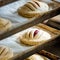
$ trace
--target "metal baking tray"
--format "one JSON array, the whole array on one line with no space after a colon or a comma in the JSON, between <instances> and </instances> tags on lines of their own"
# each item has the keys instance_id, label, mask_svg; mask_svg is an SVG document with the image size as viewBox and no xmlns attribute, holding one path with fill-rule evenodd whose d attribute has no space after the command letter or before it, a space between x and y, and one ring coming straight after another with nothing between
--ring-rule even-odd
<instances>
[{"instance_id":1,"label":"metal baking tray","mask_svg":"<svg viewBox=\"0 0 60 60\"><path fill-rule=\"evenodd\" d=\"M60 35L57 35L57 36L53 38L49 41L42 45L35 46L34 48L28 50L21 54L21 53L10 59L11 60L23 60L32 55L36 53L42 51L40 50L45 50L54 54L58 56L60 56ZM52 60L54 60L53 58ZM56 60L58 60L57 58Z\"/></svg>"},{"instance_id":2,"label":"metal baking tray","mask_svg":"<svg viewBox=\"0 0 60 60\"><path fill-rule=\"evenodd\" d=\"M9 4L5 6L0 7L0 17L6 18L13 22L14 25L13 27L14 29L11 29L11 30L0 35L0 40L4 39L4 38L6 38L14 34L16 34L16 33L35 25L39 23L41 23L47 19L51 18L57 15L60 14L60 5L57 2L56 4L58 7L54 6L52 7L53 9L47 12L48 12L43 15L41 17L39 16L37 18L31 19L30 20L26 18L23 18L24 17L18 16L18 14L16 13L17 8L19 7L19 4L22 6L23 4L22 3L24 2L24 3L28 2L29 0L19 0L11 4ZM47 4L49 4L51 8L51 6L49 2ZM8 1L5 1L5 2L8 2ZM4 12L6 10L7 12ZM55 5L55 3L53 3ZM17 6L16 8L15 6ZM18 3L20 3L18 4ZM12 8L14 8L12 9ZM10 12L12 12L10 13ZM11 18L11 17L13 17ZM18 23L16 24L16 23ZM2 0L1 0L2 1ZM4 0L3 1L4 1ZM23 27L24 26L24 27Z\"/></svg>"},{"instance_id":3,"label":"metal baking tray","mask_svg":"<svg viewBox=\"0 0 60 60\"><path fill-rule=\"evenodd\" d=\"M42 24L41 23L26 30L22 31L8 38L4 39L0 41L0 45L4 45L10 48L13 50L14 56L13 58L15 58L15 57L17 58L16 56L18 56L19 55L19 58L23 53L27 52L28 49L30 51L32 49L35 48L35 46L29 46L22 43L20 43L18 41L19 36L22 35L22 33L24 33L26 31L31 29L39 29L48 32L49 34L51 34L52 37L53 38L55 39L57 35L59 35L60 34L60 31L56 29L52 28L44 24ZM48 41L51 41L51 40L48 40ZM53 47L53 50L55 51ZM58 43L58 40L57 40ZM53 40L52 40L53 41ZM55 40L54 40L55 41ZM45 43L44 43L45 44ZM54 43L53 43L54 44ZM40 45L39 45L40 46ZM37 46L36 46L37 47ZM50 51L49 51L50 52ZM57 54L56 54L57 55ZM12 60L12 59L11 59ZM17 60L18 60L18 59Z\"/></svg>"},{"instance_id":4,"label":"metal baking tray","mask_svg":"<svg viewBox=\"0 0 60 60\"><path fill-rule=\"evenodd\" d=\"M32 49L30 49L26 51L22 54L20 53L9 60L23 60L29 56L33 54L38 52L39 51L44 49L45 50L57 55L60 56L59 50L60 51L59 45L60 41L60 34L57 34L57 35L47 42L41 45L36 46ZM20 25L19 25L10 31L0 35L0 40L5 39L3 38L7 38L7 39L6 40L10 38L8 38L6 37L12 36L10 35L16 34L16 33L26 29L35 25L39 23L41 23L47 19L51 18L59 14L60 14L60 6L56 7L58 8L55 8L52 10L46 13L42 16L41 17L39 16L35 19L24 24ZM12 22L16 22L14 21L18 22L20 20L16 21L18 20L12 21L12 18L11 20ZM1 8L8 6L7 4L6 6L0 7ZM10 18L7 17L3 17L8 19ZM4 5L6 4L3 4L0 6ZM2 17L1 14L0 17ZM53 51L52 49L53 47ZM13 4L13 3L12 2L12 4ZM10 5L10 4L9 3L9 5ZM58 5L59 5L59 4L58 3ZM23 26L24 26L24 27L23 28ZM48 48L48 49L47 50L47 48ZM58 50L57 51L57 49L58 49Z\"/></svg>"}]
</instances>

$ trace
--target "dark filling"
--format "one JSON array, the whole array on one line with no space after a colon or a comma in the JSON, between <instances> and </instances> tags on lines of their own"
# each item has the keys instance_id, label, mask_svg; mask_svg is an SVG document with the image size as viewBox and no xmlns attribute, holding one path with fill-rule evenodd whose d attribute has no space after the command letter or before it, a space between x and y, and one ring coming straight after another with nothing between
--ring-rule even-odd
<instances>
[{"instance_id":1,"label":"dark filling","mask_svg":"<svg viewBox=\"0 0 60 60\"><path fill-rule=\"evenodd\" d=\"M34 37L37 33L38 34L39 31L37 30L34 31Z\"/></svg>"}]
</instances>

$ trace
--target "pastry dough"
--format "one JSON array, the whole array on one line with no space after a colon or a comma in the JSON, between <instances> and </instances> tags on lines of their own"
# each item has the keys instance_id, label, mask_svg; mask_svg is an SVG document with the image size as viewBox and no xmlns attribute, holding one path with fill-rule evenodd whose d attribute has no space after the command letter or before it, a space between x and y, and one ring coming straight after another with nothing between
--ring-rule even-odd
<instances>
[{"instance_id":1,"label":"pastry dough","mask_svg":"<svg viewBox=\"0 0 60 60\"><path fill-rule=\"evenodd\" d=\"M42 30L37 30L33 29L30 31L28 31L21 36L19 38L20 41L25 44L32 45L42 44L46 42L47 40L51 38L51 35L48 33Z\"/></svg>"},{"instance_id":2,"label":"pastry dough","mask_svg":"<svg viewBox=\"0 0 60 60\"><path fill-rule=\"evenodd\" d=\"M0 46L0 60L8 60L8 59L13 57L13 53L11 49L5 46Z\"/></svg>"},{"instance_id":3,"label":"pastry dough","mask_svg":"<svg viewBox=\"0 0 60 60\"><path fill-rule=\"evenodd\" d=\"M39 15L41 15L49 10L49 7L46 3L37 1L31 1L25 4L25 5L18 9L18 14L25 17L30 18L35 17Z\"/></svg>"},{"instance_id":4,"label":"pastry dough","mask_svg":"<svg viewBox=\"0 0 60 60\"><path fill-rule=\"evenodd\" d=\"M29 57L26 59L24 60L50 60L48 58L38 54L33 54L33 55Z\"/></svg>"},{"instance_id":5,"label":"pastry dough","mask_svg":"<svg viewBox=\"0 0 60 60\"><path fill-rule=\"evenodd\" d=\"M9 20L1 18L0 19L0 34L5 32L9 30L12 26L12 24Z\"/></svg>"}]
</instances>

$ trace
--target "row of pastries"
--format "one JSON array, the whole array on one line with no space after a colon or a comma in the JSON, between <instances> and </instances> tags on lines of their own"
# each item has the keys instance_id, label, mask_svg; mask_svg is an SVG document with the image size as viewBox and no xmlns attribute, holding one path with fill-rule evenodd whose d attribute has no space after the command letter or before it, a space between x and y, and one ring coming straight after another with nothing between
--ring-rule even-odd
<instances>
[{"instance_id":1,"label":"row of pastries","mask_svg":"<svg viewBox=\"0 0 60 60\"><path fill-rule=\"evenodd\" d=\"M36 45L44 43L44 42L48 41L51 38L51 35L48 32L36 28L35 30L34 28L29 29L26 31L22 35L18 35L17 41L19 41L19 44L21 42L22 44L29 45L29 46L35 46ZM12 49L9 48L5 46L2 46L0 47L0 60L8 60L10 58L13 57L13 52L12 52ZM6 27L4 26L4 22L2 21L0 22L1 24L0 24L0 29L2 27L2 28L5 28L3 30L0 30L0 33L1 31L6 31L9 30L10 27L12 27L12 22L9 21L9 20L7 20L5 21L6 20L1 18L2 20L4 20L6 24L5 25L6 25ZM37 57L38 57L38 59L43 59L43 57L41 56L39 57L39 55L38 54L34 54L32 57L28 58L28 60L37 60ZM37 56L35 59L35 56ZM9 25L10 23L11 25ZM8 28L6 29L6 27ZM6 22L7 22L7 23ZM9 22L9 23L8 23ZM3 25L2 24L3 24ZM8 25L8 26L7 26ZM3 58L4 57L4 58Z\"/></svg>"},{"instance_id":2,"label":"row of pastries","mask_svg":"<svg viewBox=\"0 0 60 60\"><path fill-rule=\"evenodd\" d=\"M0 48L0 60L8 60L14 56L14 54L12 50L12 49L9 48L5 46L1 45ZM34 54L29 57L23 60L51 60L49 58L40 54L36 54L38 53Z\"/></svg>"},{"instance_id":3,"label":"row of pastries","mask_svg":"<svg viewBox=\"0 0 60 60\"><path fill-rule=\"evenodd\" d=\"M40 15L40 16L44 13L46 13L49 9L49 7L46 3L34 0L32 1L30 1L25 4L21 7L20 6L17 10L17 13L21 16L28 18L32 18L37 16ZM0 34L1 33L8 31L10 28L11 26L12 28L12 22L10 20L6 19L0 17L0 32L1 30Z\"/></svg>"},{"instance_id":4,"label":"row of pastries","mask_svg":"<svg viewBox=\"0 0 60 60\"><path fill-rule=\"evenodd\" d=\"M49 9L49 7L46 3L37 1L31 1L29 2L28 2L24 5L21 7L19 7L17 11L19 15L27 18L32 18L39 15L41 16L42 14L47 12ZM23 36L18 36L18 40L22 43L26 45L36 45L41 44L45 42L52 37L51 36L49 33L42 31L41 31L38 29L31 29L33 30L29 30L22 35ZM13 57L13 53L12 49L9 48L5 46L0 46L0 60L8 60L8 59ZM13 24L10 20L6 19L0 17L0 34L5 32L9 31L12 26L12 24ZM49 59L43 56L38 54L35 54L26 59L24 60L49 60ZM47 36L48 36L48 37L47 38Z\"/></svg>"}]
</instances>

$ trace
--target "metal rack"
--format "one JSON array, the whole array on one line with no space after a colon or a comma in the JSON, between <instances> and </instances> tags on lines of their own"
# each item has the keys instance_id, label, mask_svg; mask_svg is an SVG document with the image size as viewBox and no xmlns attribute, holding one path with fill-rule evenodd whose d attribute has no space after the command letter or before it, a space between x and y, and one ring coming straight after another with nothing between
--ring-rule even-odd
<instances>
[{"instance_id":1,"label":"metal rack","mask_svg":"<svg viewBox=\"0 0 60 60\"><path fill-rule=\"evenodd\" d=\"M0 40L4 39L3 39L8 37L18 32L33 26L35 25L41 23L46 20L49 19L55 16L60 14L60 6L57 8L46 13L44 15L40 17L39 15L37 18L30 22L29 23L25 24L24 25L20 26L8 32L5 33L1 35L0 35ZM47 42L44 44L43 45L39 45L35 47L32 49L27 51L25 51L25 53L20 55L19 53L16 57L14 57L11 60L23 60L29 56L31 55L38 52L37 51L40 51L40 50L45 49L46 50L47 48L48 47L54 45L56 43L60 42L60 34L57 35L58 35L51 39L50 41ZM17 0L0 0L0 7L3 7L5 5L9 3L11 3L17 1ZM60 28L60 26L58 28ZM23 27L23 26L25 26ZM49 20L50 21L50 20ZM51 22L50 22L51 23ZM55 25L55 24L54 24ZM22 27L22 28L21 27ZM23 57L23 58L22 57Z\"/></svg>"},{"instance_id":2,"label":"metal rack","mask_svg":"<svg viewBox=\"0 0 60 60\"><path fill-rule=\"evenodd\" d=\"M3 5L9 4L18 0L0 0L0 7L5 6Z\"/></svg>"}]
</instances>

